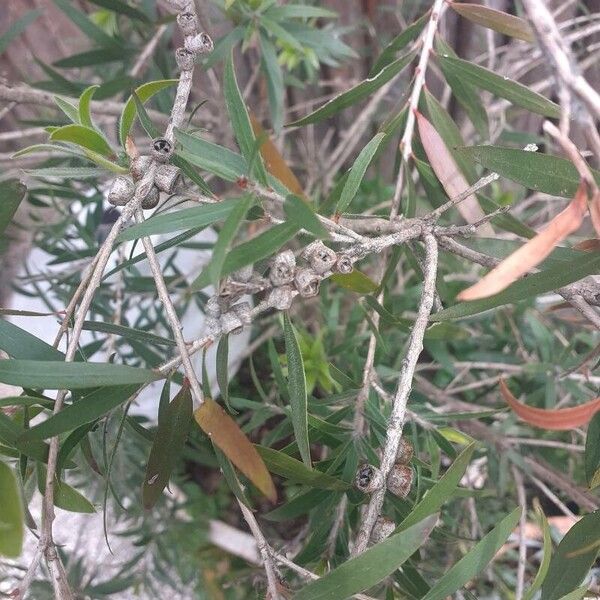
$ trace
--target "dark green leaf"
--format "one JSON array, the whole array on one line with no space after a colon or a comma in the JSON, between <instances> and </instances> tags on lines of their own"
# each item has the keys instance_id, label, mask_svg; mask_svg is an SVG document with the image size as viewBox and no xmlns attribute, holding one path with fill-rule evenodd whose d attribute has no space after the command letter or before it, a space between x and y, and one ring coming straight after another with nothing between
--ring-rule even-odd
<instances>
[{"instance_id":1,"label":"dark green leaf","mask_svg":"<svg viewBox=\"0 0 600 600\"><path fill-rule=\"evenodd\" d=\"M552 538L549 525L545 515L538 504L536 507L536 511L540 520L543 534L543 556L534 580L529 588L523 595L523 600L531 600L540 588L547 574L551 559L552 553ZM535 506L537 501L533 501Z\"/></svg>"},{"instance_id":2,"label":"dark green leaf","mask_svg":"<svg viewBox=\"0 0 600 600\"><path fill-rule=\"evenodd\" d=\"M420 546L427 540L437 521L437 515L433 515L401 533L392 536L384 541L377 544L358 556L349 560L317 580L306 585L299 593L294 596L294 600L341 600L368 589L381 581L393 572L413 555Z\"/></svg>"},{"instance_id":3,"label":"dark green leaf","mask_svg":"<svg viewBox=\"0 0 600 600\"><path fill-rule=\"evenodd\" d=\"M146 22L150 22L150 20L145 13L129 5L123 0L88 0L92 3L96 5L107 9L114 12L128 16L136 20L140 20Z\"/></svg>"},{"instance_id":4,"label":"dark green leaf","mask_svg":"<svg viewBox=\"0 0 600 600\"><path fill-rule=\"evenodd\" d=\"M0 555L12 558L16 558L20 556L22 550L24 530L23 524L24 517L20 494L18 488L16 478L9 466L0 460Z\"/></svg>"},{"instance_id":5,"label":"dark green leaf","mask_svg":"<svg viewBox=\"0 0 600 600\"><path fill-rule=\"evenodd\" d=\"M53 63L54 66L60 68L77 68L86 67L121 61L128 56L132 54L132 50L117 46L91 50L72 55L68 57L59 60Z\"/></svg>"},{"instance_id":6,"label":"dark green leaf","mask_svg":"<svg viewBox=\"0 0 600 600\"><path fill-rule=\"evenodd\" d=\"M185 384L170 403L164 416L159 423L148 461L142 491L142 495L144 508L148 509L153 506L161 495L168 482L172 472L183 449L193 419L193 403L189 385Z\"/></svg>"},{"instance_id":7,"label":"dark green leaf","mask_svg":"<svg viewBox=\"0 0 600 600\"><path fill-rule=\"evenodd\" d=\"M50 361L64 361L64 354L55 348L12 323L6 320L0 319L0 350L4 351L13 358L18 359L24 359Z\"/></svg>"},{"instance_id":8,"label":"dark green leaf","mask_svg":"<svg viewBox=\"0 0 600 600\"><path fill-rule=\"evenodd\" d=\"M290 399L291 415L295 438L300 454L305 465L310 469L312 468L308 430L306 377L303 360L295 329L290 320L288 314L284 313L283 317L284 323L284 334L286 350L288 373L288 391Z\"/></svg>"},{"instance_id":9,"label":"dark green leaf","mask_svg":"<svg viewBox=\"0 0 600 600\"><path fill-rule=\"evenodd\" d=\"M54 485L54 505L64 510L79 513L94 513L95 509L92 503L76 490L66 483L55 478ZM38 488L40 493L44 493L46 477L46 468L42 465L38 463L36 466L37 470Z\"/></svg>"},{"instance_id":10,"label":"dark green leaf","mask_svg":"<svg viewBox=\"0 0 600 600\"><path fill-rule=\"evenodd\" d=\"M0 236L2 236L5 230L11 221L27 191L27 187L16 179L12 179L7 181L3 181L0 187ZM2 249L0 245L0 253Z\"/></svg>"},{"instance_id":11,"label":"dark green leaf","mask_svg":"<svg viewBox=\"0 0 600 600\"><path fill-rule=\"evenodd\" d=\"M588 485L591 486L597 472L600 467L600 413L598 411L589 423L587 431L585 449L585 472ZM600 482L595 484L600 485Z\"/></svg>"},{"instance_id":12,"label":"dark green leaf","mask_svg":"<svg viewBox=\"0 0 600 600\"><path fill-rule=\"evenodd\" d=\"M306 201L293 194L291 194L286 197L284 204L284 210L287 220L296 223L307 231L319 238L327 238L328 234L327 230L317 217L315 213Z\"/></svg>"},{"instance_id":13,"label":"dark green leaf","mask_svg":"<svg viewBox=\"0 0 600 600\"><path fill-rule=\"evenodd\" d=\"M128 339L132 339L146 343L157 345L176 346L176 342L172 340L144 331L112 323L97 321L85 321L83 325L83 330L102 332L113 335L117 335Z\"/></svg>"}]
</instances>

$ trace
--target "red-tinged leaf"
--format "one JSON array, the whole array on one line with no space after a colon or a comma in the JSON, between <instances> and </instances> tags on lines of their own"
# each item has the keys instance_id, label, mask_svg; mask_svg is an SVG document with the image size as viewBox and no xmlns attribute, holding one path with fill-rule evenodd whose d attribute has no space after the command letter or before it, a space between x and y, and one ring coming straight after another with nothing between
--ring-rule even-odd
<instances>
[{"instance_id":1,"label":"red-tinged leaf","mask_svg":"<svg viewBox=\"0 0 600 600\"><path fill-rule=\"evenodd\" d=\"M477 283L458 294L458 300L469 301L489 297L503 290L520 277L544 260L560 242L580 227L587 209L587 194L585 185L582 181L574 198L568 206L551 221L543 231L530 240L504 260Z\"/></svg>"},{"instance_id":2,"label":"red-tinged leaf","mask_svg":"<svg viewBox=\"0 0 600 600\"><path fill-rule=\"evenodd\" d=\"M518 401L510 391L504 380L500 379L500 389L502 396L516 414L527 423L543 429L550 430L561 431L568 430L585 425L589 422L596 412L600 411L600 397L575 407L560 409L542 409L528 406Z\"/></svg>"},{"instance_id":3,"label":"red-tinged leaf","mask_svg":"<svg viewBox=\"0 0 600 600\"><path fill-rule=\"evenodd\" d=\"M592 223L597 234L600 236L600 192L597 188L589 204L590 215Z\"/></svg>"},{"instance_id":4,"label":"red-tinged leaf","mask_svg":"<svg viewBox=\"0 0 600 600\"><path fill-rule=\"evenodd\" d=\"M250 112L249 117L254 134L260 145L260 153L263 159L267 171L285 185L288 190L297 195L306 199L304 192L300 183L295 175L288 165L286 161L254 115Z\"/></svg>"},{"instance_id":5,"label":"red-tinged leaf","mask_svg":"<svg viewBox=\"0 0 600 600\"><path fill-rule=\"evenodd\" d=\"M420 138L431 166L434 172L450 199L457 197L470 187L440 135L433 126L420 112L416 113ZM467 223L474 223L485 216L474 194L472 194L455 206ZM481 235L487 237L494 237L494 232L490 224L484 224L478 229Z\"/></svg>"},{"instance_id":6,"label":"red-tinged leaf","mask_svg":"<svg viewBox=\"0 0 600 600\"><path fill-rule=\"evenodd\" d=\"M582 251L587 252L595 252L600 251L600 239L588 239L580 242L574 245L573 249Z\"/></svg>"},{"instance_id":7,"label":"red-tinged leaf","mask_svg":"<svg viewBox=\"0 0 600 600\"><path fill-rule=\"evenodd\" d=\"M459 2L452 2L450 6L459 14L472 22L512 37L530 42L534 41L534 35L532 29L526 21L516 16L481 5Z\"/></svg>"},{"instance_id":8,"label":"red-tinged leaf","mask_svg":"<svg viewBox=\"0 0 600 600\"><path fill-rule=\"evenodd\" d=\"M209 398L205 398L204 402L194 413L195 420L212 441L243 474L271 501L275 502L277 498L276 490L270 474L267 469L262 459L255 448L231 417L215 402Z\"/></svg>"}]
</instances>

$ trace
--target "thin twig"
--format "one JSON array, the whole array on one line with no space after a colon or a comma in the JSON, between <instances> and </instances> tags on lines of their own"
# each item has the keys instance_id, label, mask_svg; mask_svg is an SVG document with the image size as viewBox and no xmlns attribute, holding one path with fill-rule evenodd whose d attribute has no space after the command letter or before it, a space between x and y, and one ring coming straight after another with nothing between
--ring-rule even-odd
<instances>
[{"instance_id":1,"label":"thin twig","mask_svg":"<svg viewBox=\"0 0 600 600\"><path fill-rule=\"evenodd\" d=\"M518 502L522 509L519 524L519 557L517 565L517 578L515 594L515 600L522 600L524 589L526 562L526 536L527 514L527 500L522 476L519 470L513 464L512 471L517 491Z\"/></svg>"}]
</instances>

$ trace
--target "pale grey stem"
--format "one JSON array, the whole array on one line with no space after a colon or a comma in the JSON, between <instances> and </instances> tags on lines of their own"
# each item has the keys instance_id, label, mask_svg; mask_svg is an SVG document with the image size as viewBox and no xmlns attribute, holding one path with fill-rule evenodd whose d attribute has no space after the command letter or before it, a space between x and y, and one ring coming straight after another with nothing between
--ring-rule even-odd
<instances>
[{"instance_id":1,"label":"pale grey stem","mask_svg":"<svg viewBox=\"0 0 600 600\"><path fill-rule=\"evenodd\" d=\"M418 360L423 347L423 340L433 306L437 271L438 257L437 241L431 233L425 233L423 237L425 245L425 268L423 288L420 301L418 313L413 326L405 358L403 360L397 388L393 401L392 410L387 426L386 442L384 448L380 468L385 481L394 464L402 433L408 400L412 387L412 382ZM352 554L357 555L363 552L367 547L375 523L380 514L385 497L386 489L385 485L373 493L365 511Z\"/></svg>"},{"instance_id":2,"label":"pale grey stem","mask_svg":"<svg viewBox=\"0 0 600 600\"><path fill-rule=\"evenodd\" d=\"M156 48L162 37L167 30L168 26L164 24L159 26L155 33L143 49L129 73L131 77L136 78L142 73L147 62L156 49Z\"/></svg>"},{"instance_id":3,"label":"pale grey stem","mask_svg":"<svg viewBox=\"0 0 600 600\"><path fill-rule=\"evenodd\" d=\"M149 237L143 237L141 239L153 277L158 295L162 303L180 354L181 361L186 375L189 381L196 408L204 403L204 396L197 379L182 331L182 326L168 291L156 253ZM137 223L144 223L144 218L142 210L138 209L135 216Z\"/></svg>"},{"instance_id":4,"label":"pale grey stem","mask_svg":"<svg viewBox=\"0 0 600 600\"><path fill-rule=\"evenodd\" d=\"M272 600L280 600L281 596L278 590L278 578L276 568L273 562L272 551L262 532L252 511L242 502L238 500L238 504L245 519L256 541L263 563L267 579L268 590Z\"/></svg>"}]
</instances>

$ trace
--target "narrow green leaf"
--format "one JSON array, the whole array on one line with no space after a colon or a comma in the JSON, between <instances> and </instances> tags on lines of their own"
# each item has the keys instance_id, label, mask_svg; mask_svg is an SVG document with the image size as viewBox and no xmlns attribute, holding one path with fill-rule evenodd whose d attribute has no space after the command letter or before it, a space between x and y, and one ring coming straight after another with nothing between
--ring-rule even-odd
<instances>
[{"instance_id":1,"label":"narrow green leaf","mask_svg":"<svg viewBox=\"0 0 600 600\"><path fill-rule=\"evenodd\" d=\"M319 579L310 583L294 596L294 600L339 600L348 598L375 585L392 573L413 555L427 540L437 521L437 515L433 515L401 533L392 536L384 541L377 544L360 555L345 562Z\"/></svg>"},{"instance_id":2,"label":"narrow green leaf","mask_svg":"<svg viewBox=\"0 0 600 600\"><path fill-rule=\"evenodd\" d=\"M176 231L194 229L200 227L205 227L229 216L231 212L239 203L238 197L211 204L201 205L164 214L156 215L141 223L132 226L121 232L117 238L117 243L136 239L146 236L169 233Z\"/></svg>"},{"instance_id":3,"label":"narrow green leaf","mask_svg":"<svg viewBox=\"0 0 600 600\"><path fill-rule=\"evenodd\" d=\"M0 55L3 54L6 49L12 41L14 39L20 35L33 21L39 17L42 11L39 9L28 11L20 18L15 21L0 37Z\"/></svg>"},{"instance_id":4,"label":"narrow green leaf","mask_svg":"<svg viewBox=\"0 0 600 600\"><path fill-rule=\"evenodd\" d=\"M423 30L425 26L429 21L430 11L427 11L416 21L407 27L390 42L383 50L375 62L369 74L371 78L380 72L384 68L393 62L396 54L407 46L410 42L414 41Z\"/></svg>"},{"instance_id":5,"label":"narrow green leaf","mask_svg":"<svg viewBox=\"0 0 600 600\"><path fill-rule=\"evenodd\" d=\"M549 292L570 284L598 271L600 267L600 254L590 252L581 258L562 265L558 267L554 267L535 273L515 282L501 292L484 299L458 303L431 316L430 320L435 322L462 318L474 315L500 306L534 298L538 295Z\"/></svg>"},{"instance_id":6,"label":"narrow green leaf","mask_svg":"<svg viewBox=\"0 0 600 600\"><path fill-rule=\"evenodd\" d=\"M83 329L89 331L103 332L108 334L121 336L127 339L131 339L146 343L155 345L176 347L176 341L169 339L144 331L107 322L95 321L84 321Z\"/></svg>"},{"instance_id":7,"label":"narrow green leaf","mask_svg":"<svg viewBox=\"0 0 600 600\"><path fill-rule=\"evenodd\" d=\"M476 162L508 179L519 183L533 190L558 196L572 198L575 194L580 181L580 177L575 167L571 161L550 155L509 148L488 145L458 148L456 152L472 157ZM592 170L593 175L596 181L600 184L600 171Z\"/></svg>"},{"instance_id":8,"label":"narrow green leaf","mask_svg":"<svg viewBox=\"0 0 600 600\"><path fill-rule=\"evenodd\" d=\"M254 197L248 194L238 200L236 204L227 217L219 233L219 237L213 247L210 263L206 267L212 284L216 287L221 277L222 268L226 258L227 253L248 211L254 202Z\"/></svg>"},{"instance_id":9,"label":"narrow green leaf","mask_svg":"<svg viewBox=\"0 0 600 600\"><path fill-rule=\"evenodd\" d=\"M291 222L296 222L298 225L319 238L328 238L328 232L308 203L297 195L289 194L286 198L284 204L284 210L287 220Z\"/></svg>"},{"instance_id":10,"label":"narrow green leaf","mask_svg":"<svg viewBox=\"0 0 600 600\"><path fill-rule=\"evenodd\" d=\"M94 127L90 107L94 94L99 87L99 85L93 85L85 89L79 99L78 111L79 121L82 125L92 128Z\"/></svg>"},{"instance_id":11,"label":"narrow green leaf","mask_svg":"<svg viewBox=\"0 0 600 600\"><path fill-rule=\"evenodd\" d=\"M54 96L54 100L57 105L66 116L75 124L79 124L79 114L76 106L58 96Z\"/></svg>"},{"instance_id":12,"label":"narrow green leaf","mask_svg":"<svg viewBox=\"0 0 600 600\"><path fill-rule=\"evenodd\" d=\"M297 127L319 122L361 101L370 95L389 81L404 69L412 61L415 56L415 52L413 51L394 61L381 70L377 75L366 79L352 88L332 99L315 111L304 117L287 125L289 127Z\"/></svg>"},{"instance_id":13,"label":"narrow green leaf","mask_svg":"<svg viewBox=\"0 0 600 600\"><path fill-rule=\"evenodd\" d=\"M106 33L102 28L97 25L84 13L78 10L67 0L54 0L54 2L77 27L89 38L95 41L101 46L109 47L112 46L120 46L119 41Z\"/></svg>"},{"instance_id":14,"label":"narrow green leaf","mask_svg":"<svg viewBox=\"0 0 600 600\"><path fill-rule=\"evenodd\" d=\"M247 242L233 248L226 256L221 272L221 276L224 277L240 269L245 266L256 262L270 256L276 252L298 232L298 225L294 223L290 223L286 221L271 228ZM198 291L210 284L210 280L206 271L203 271L191 285L191 291Z\"/></svg>"},{"instance_id":15,"label":"narrow green leaf","mask_svg":"<svg viewBox=\"0 0 600 600\"><path fill-rule=\"evenodd\" d=\"M493 30L499 33L525 41L530 42L534 42L534 34L527 21L516 16L485 6L463 2L458 2L454 1L449 4L455 12L472 22Z\"/></svg>"},{"instance_id":16,"label":"narrow green leaf","mask_svg":"<svg viewBox=\"0 0 600 600\"><path fill-rule=\"evenodd\" d=\"M411 526L417 523L429 515L435 513L451 498L464 474L470 462L473 453L478 444L474 443L464 449L444 474L427 493L402 522L397 530L402 531Z\"/></svg>"},{"instance_id":17,"label":"narrow green leaf","mask_svg":"<svg viewBox=\"0 0 600 600\"><path fill-rule=\"evenodd\" d=\"M9 466L0 460L0 555L12 558L17 558L21 554L23 542L24 530L24 517L21 499L17 484L16 478Z\"/></svg>"},{"instance_id":18,"label":"narrow green leaf","mask_svg":"<svg viewBox=\"0 0 600 600\"><path fill-rule=\"evenodd\" d=\"M92 422L106 414L116 407L125 402L137 392L139 385L134 384L130 385L101 387L84 395L75 402L66 406L59 412L51 416L46 420L26 430L19 439L24 442L31 440L47 439L65 432L73 430L84 424Z\"/></svg>"},{"instance_id":19,"label":"narrow green leaf","mask_svg":"<svg viewBox=\"0 0 600 600\"><path fill-rule=\"evenodd\" d=\"M144 508L148 509L153 506L161 495L168 482L172 472L183 449L193 419L193 403L189 385L185 384L170 403L163 417L159 423L148 461L142 491L142 495Z\"/></svg>"},{"instance_id":20,"label":"narrow green leaf","mask_svg":"<svg viewBox=\"0 0 600 600\"><path fill-rule=\"evenodd\" d=\"M278 522L283 522L295 519L300 516L308 513L322 502L331 496L331 491L319 489L315 489L305 493L298 495L286 503L262 516L268 520Z\"/></svg>"},{"instance_id":21,"label":"narrow green leaf","mask_svg":"<svg viewBox=\"0 0 600 600\"><path fill-rule=\"evenodd\" d=\"M106 139L95 129L81 125L76 124L72 124L60 127L51 133L50 138L53 141L62 141L75 144L98 154L111 157L114 153Z\"/></svg>"},{"instance_id":22,"label":"narrow green leaf","mask_svg":"<svg viewBox=\"0 0 600 600\"><path fill-rule=\"evenodd\" d=\"M3 181L0 187L0 237L8 226L17 210L27 191L27 187L16 179L12 179L7 181Z\"/></svg>"},{"instance_id":23,"label":"narrow green leaf","mask_svg":"<svg viewBox=\"0 0 600 600\"><path fill-rule=\"evenodd\" d=\"M88 500L79 492L71 486L66 483L55 478L54 487L54 506L71 512L88 514L95 513L95 509L92 503ZM38 488L42 495L45 489L46 473L46 468L42 465L38 463L36 466L37 472Z\"/></svg>"},{"instance_id":24,"label":"narrow green leaf","mask_svg":"<svg viewBox=\"0 0 600 600\"><path fill-rule=\"evenodd\" d=\"M140 383L147 383L162 377L158 374L149 370L114 364L85 362L87 363L27 360L1 360L0 365L0 382L23 387L49 389L79 389Z\"/></svg>"},{"instance_id":25,"label":"narrow green leaf","mask_svg":"<svg viewBox=\"0 0 600 600\"><path fill-rule=\"evenodd\" d=\"M581 584L595 561L600 547L600 509L586 515L571 527L561 541L552 557L548 573L543 583L541 600L558 600L565 595L571 592Z\"/></svg>"},{"instance_id":26,"label":"narrow green leaf","mask_svg":"<svg viewBox=\"0 0 600 600\"><path fill-rule=\"evenodd\" d=\"M229 354L229 335L222 335L217 346L216 359L216 373L217 381L221 393L221 397L227 408L230 413L233 412L229 400L229 366L228 362Z\"/></svg>"},{"instance_id":27,"label":"narrow green leaf","mask_svg":"<svg viewBox=\"0 0 600 600\"><path fill-rule=\"evenodd\" d=\"M360 294L371 294L377 291L378 285L366 275L360 271L355 269L350 273L346 274L338 273L334 273L329 280L344 288Z\"/></svg>"},{"instance_id":28,"label":"narrow green leaf","mask_svg":"<svg viewBox=\"0 0 600 600\"><path fill-rule=\"evenodd\" d=\"M265 76L267 86L267 90L271 112L271 119L274 132L278 134L283 126L284 115L283 112L285 88L282 69L278 61L276 48L266 35L261 32L260 36L261 58L261 68Z\"/></svg>"},{"instance_id":29,"label":"narrow green leaf","mask_svg":"<svg viewBox=\"0 0 600 600\"><path fill-rule=\"evenodd\" d=\"M64 354L55 348L14 324L6 320L0 319L0 350L4 351L13 358L18 359L24 359L50 361L64 361Z\"/></svg>"},{"instance_id":30,"label":"narrow green leaf","mask_svg":"<svg viewBox=\"0 0 600 600\"><path fill-rule=\"evenodd\" d=\"M242 155L246 160L249 165L252 165L252 174L262 185L267 185L267 177L261 157L256 151L256 142L247 109L238 86L235 74L233 60L233 55L231 52L225 64L224 81L223 91L232 128Z\"/></svg>"},{"instance_id":31,"label":"narrow green leaf","mask_svg":"<svg viewBox=\"0 0 600 600\"><path fill-rule=\"evenodd\" d=\"M48 454L48 448L47 444L35 440L27 442L20 441L20 437L24 430L20 427L10 418L0 411L0 439L5 444L16 449L20 453L33 459L40 462L47 462Z\"/></svg>"},{"instance_id":32,"label":"narrow green leaf","mask_svg":"<svg viewBox=\"0 0 600 600\"><path fill-rule=\"evenodd\" d=\"M127 101L120 116L119 127L119 140L124 148L126 139L133 125L137 114L135 100L131 96ZM156 94L162 90L178 83L178 79L170 79L168 80L159 80L146 83L136 88L135 92L142 103L146 102Z\"/></svg>"},{"instance_id":33,"label":"narrow green leaf","mask_svg":"<svg viewBox=\"0 0 600 600\"><path fill-rule=\"evenodd\" d=\"M560 116L560 108L557 104L534 92L527 87L514 81L496 74L489 70L462 59L452 57L441 54L439 58L441 64L446 66L449 72L478 88L486 90L497 96L504 98L514 104L540 115L557 118Z\"/></svg>"},{"instance_id":34,"label":"narrow green leaf","mask_svg":"<svg viewBox=\"0 0 600 600\"><path fill-rule=\"evenodd\" d=\"M106 170L98 167L50 167L31 170L28 169L24 171L29 175L36 178L59 177L63 179L89 179L101 177L106 175Z\"/></svg>"},{"instance_id":35,"label":"narrow green leaf","mask_svg":"<svg viewBox=\"0 0 600 600\"><path fill-rule=\"evenodd\" d=\"M547 519L539 504L535 508L542 526L543 540L543 557L541 561L535 577L529 589L523 594L523 600L531 600L539 589L540 589L547 574L551 559L552 553L552 540L550 528Z\"/></svg>"},{"instance_id":36,"label":"narrow green leaf","mask_svg":"<svg viewBox=\"0 0 600 600\"><path fill-rule=\"evenodd\" d=\"M523 509L519 506L507 516L470 551L447 571L421 600L443 600L456 592L477 575L485 568L508 538L517 524Z\"/></svg>"},{"instance_id":37,"label":"narrow green leaf","mask_svg":"<svg viewBox=\"0 0 600 600\"><path fill-rule=\"evenodd\" d=\"M586 437L584 466L585 464L585 473L588 484L591 487L597 472L600 467L600 412L597 412L593 417L588 426Z\"/></svg>"},{"instance_id":38,"label":"narrow green leaf","mask_svg":"<svg viewBox=\"0 0 600 600\"><path fill-rule=\"evenodd\" d=\"M334 476L307 467L304 463L293 458L284 453L264 446L256 445L258 452L264 461L269 471L296 483L307 485L313 488L344 491L350 488L350 485Z\"/></svg>"},{"instance_id":39,"label":"narrow green leaf","mask_svg":"<svg viewBox=\"0 0 600 600\"><path fill-rule=\"evenodd\" d=\"M136 20L139 20L147 23L151 21L146 14L139 10L133 7L123 0L89 0L91 3L117 13L128 16Z\"/></svg>"},{"instance_id":40,"label":"narrow green leaf","mask_svg":"<svg viewBox=\"0 0 600 600\"><path fill-rule=\"evenodd\" d=\"M288 314L284 313L283 317L284 325L284 334L287 358L288 376L288 391L290 398L291 415L295 438L300 454L305 465L310 469L312 468L308 430L306 375L302 356L295 329L290 320Z\"/></svg>"},{"instance_id":41,"label":"narrow green leaf","mask_svg":"<svg viewBox=\"0 0 600 600\"><path fill-rule=\"evenodd\" d=\"M118 46L91 50L75 54L59 60L53 63L53 66L60 68L79 68L99 65L103 65L107 63L121 61L128 56L133 54L133 49L125 48Z\"/></svg>"},{"instance_id":42,"label":"narrow green leaf","mask_svg":"<svg viewBox=\"0 0 600 600\"><path fill-rule=\"evenodd\" d=\"M361 151L352 167L337 204L336 208L336 212L341 213L345 211L356 195L367 169L371 162L380 144L385 137L385 133L377 133Z\"/></svg>"},{"instance_id":43,"label":"narrow green leaf","mask_svg":"<svg viewBox=\"0 0 600 600\"><path fill-rule=\"evenodd\" d=\"M560 600L581 600L587 595L588 591L588 587L589 586L585 585L563 596Z\"/></svg>"}]
</instances>

